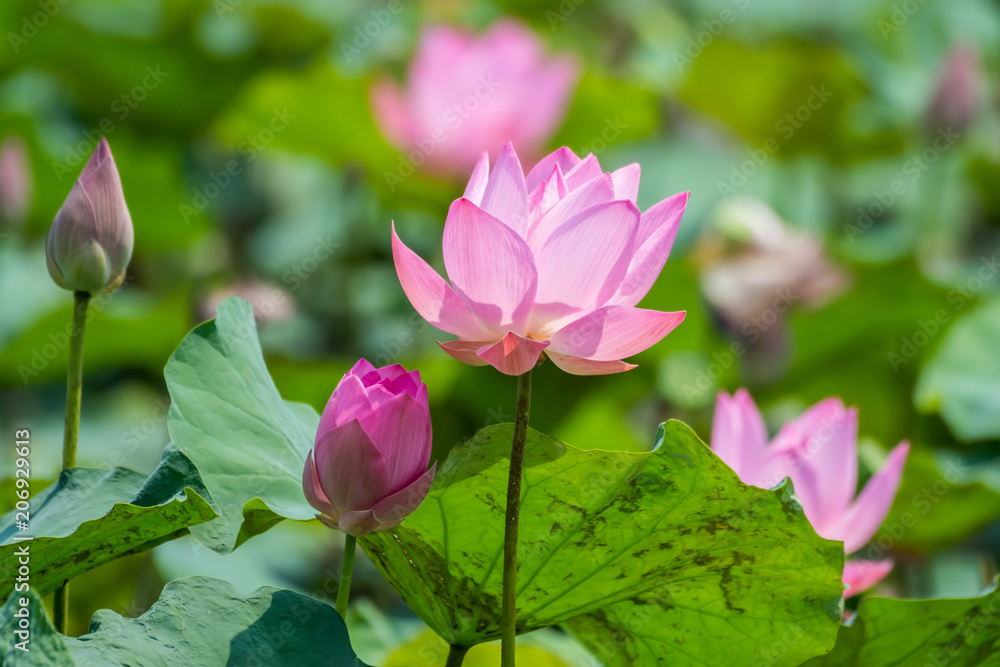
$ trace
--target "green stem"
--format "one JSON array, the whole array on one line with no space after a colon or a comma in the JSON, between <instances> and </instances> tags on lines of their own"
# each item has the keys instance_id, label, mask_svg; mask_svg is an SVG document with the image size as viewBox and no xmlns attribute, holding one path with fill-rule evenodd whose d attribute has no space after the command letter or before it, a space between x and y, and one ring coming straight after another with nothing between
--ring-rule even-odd
<instances>
[{"instance_id":1,"label":"green stem","mask_svg":"<svg viewBox=\"0 0 1000 667\"><path fill-rule=\"evenodd\" d=\"M346 614L348 603L356 549L357 538L348 534L345 540L344 553L341 573L338 588L338 593L336 607L337 611L342 617L346 618Z\"/></svg>"},{"instance_id":2,"label":"green stem","mask_svg":"<svg viewBox=\"0 0 1000 667\"><path fill-rule=\"evenodd\" d=\"M83 340L90 298L90 293L74 292L74 306L71 329L67 378L67 392L62 465L63 470L75 467L76 463L82 392L83 356ZM54 624L57 631L66 635L68 622L69 592L69 583L67 580L54 594Z\"/></svg>"},{"instance_id":3,"label":"green stem","mask_svg":"<svg viewBox=\"0 0 1000 667\"><path fill-rule=\"evenodd\" d=\"M531 370L518 376L515 427L511 453L506 510L502 598L501 645L502 652L501 663L502 667L515 667L517 564L517 550L522 471L529 416L531 387Z\"/></svg>"},{"instance_id":4,"label":"green stem","mask_svg":"<svg viewBox=\"0 0 1000 667\"><path fill-rule=\"evenodd\" d=\"M68 611L69 591L69 586L68 581L54 592L53 608L54 624L56 631L62 634L67 634Z\"/></svg>"},{"instance_id":5,"label":"green stem","mask_svg":"<svg viewBox=\"0 0 1000 667\"><path fill-rule=\"evenodd\" d=\"M468 647L462 647L451 644L445 667L460 667L468 650Z\"/></svg>"},{"instance_id":6,"label":"green stem","mask_svg":"<svg viewBox=\"0 0 1000 667\"><path fill-rule=\"evenodd\" d=\"M67 383L67 394L63 452L63 470L76 466L77 445L79 429L82 388L83 354L83 341L90 295L84 292L74 292L74 308L70 341Z\"/></svg>"}]
</instances>

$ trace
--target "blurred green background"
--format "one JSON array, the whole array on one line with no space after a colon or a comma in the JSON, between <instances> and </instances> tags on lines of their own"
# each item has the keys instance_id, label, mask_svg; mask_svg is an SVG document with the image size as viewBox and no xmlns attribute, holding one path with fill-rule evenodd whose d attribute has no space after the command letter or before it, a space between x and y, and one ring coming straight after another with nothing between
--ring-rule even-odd
<instances>
[{"instance_id":1,"label":"blurred green background","mask_svg":"<svg viewBox=\"0 0 1000 667\"><path fill-rule=\"evenodd\" d=\"M373 122L367 91L377 76L403 76L421 26L442 21L482 30L503 16L518 16L555 52L575 53L584 70L565 121L549 144L597 154L606 171L637 161L642 165L641 209L682 190L692 193L674 251L643 307L687 311L687 320L665 340L634 359L637 370L608 377L572 377L547 364L536 375L532 426L582 448L641 449L650 446L659 421L681 418L708 441L716 391L748 386L773 427L830 394L860 407L863 471L870 473L889 447L906 438L914 447L895 506L875 544L898 561L881 593L903 596L974 595L995 572L1000 548L1000 240L1000 6L986 0L796 3L787 0L408 2L360 48L355 37L387 3L235 0L5 0L0 7L0 138L18 136L29 150L34 190L26 220L0 220L0 432L31 428L34 488L58 475L65 391L66 331L72 299L49 280L43 255L47 228L102 132L111 143L135 226L136 248L124 289L94 304L99 313L88 327L80 463L150 472L167 442L162 368L176 344L228 294L253 301L269 367L284 396L322 409L336 382L358 357L420 369L430 389L437 459L486 424L513 419L514 380L488 368L463 367L434 344L445 337L416 316L396 280L388 239L392 219L409 246L440 268L440 235L448 205L465 185L418 172L391 190L384 176L402 160ZM223 559L186 538L94 571L74 583L72 631L82 633L97 607L137 616L154 601L165 580L198 572L226 578L245 592L265 583L321 594L339 568L341 538L317 526L282 525ZM362 659L382 665L400 644L405 655L433 655L415 620L367 562L358 575L352 633ZM536 639L558 664L589 664L567 639L552 631ZM12 448L2 447L0 470L11 470Z\"/></svg>"}]
</instances>

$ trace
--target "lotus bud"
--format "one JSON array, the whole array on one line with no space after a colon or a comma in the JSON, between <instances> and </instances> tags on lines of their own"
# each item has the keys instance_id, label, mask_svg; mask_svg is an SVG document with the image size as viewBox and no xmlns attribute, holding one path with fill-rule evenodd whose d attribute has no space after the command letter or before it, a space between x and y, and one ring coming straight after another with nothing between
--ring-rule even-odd
<instances>
[{"instance_id":1,"label":"lotus bud","mask_svg":"<svg viewBox=\"0 0 1000 667\"><path fill-rule=\"evenodd\" d=\"M362 358L343 378L334 391L321 417L313 449L307 457L303 475L303 490L310 505L319 511L317 518L326 525L356 537L393 528L420 505L429 490L437 465L427 468L431 452L431 425L426 388L417 371L407 372L400 364L376 369Z\"/></svg>"},{"instance_id":2,"label":"lotus bud","mask_svg":"<svg viewBox=\"0 0 1000 667\"><path fill-rule=\"evenodd\" d=\"M50 275L59 286L70 291L85 292L94 295L112 292L122 283L132 254L134 235L131 219L125 200L119 175L107 141L102 138L56 216L49 233L46 246L47 263Z\"/></svg>"}]
</instances>

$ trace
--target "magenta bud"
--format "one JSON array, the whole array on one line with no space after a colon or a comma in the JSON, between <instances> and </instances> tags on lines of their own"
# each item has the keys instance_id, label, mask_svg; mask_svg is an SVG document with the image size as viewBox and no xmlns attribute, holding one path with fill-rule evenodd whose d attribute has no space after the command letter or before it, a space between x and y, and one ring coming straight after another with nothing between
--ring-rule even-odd
<instances>
[{"instance_id":1,"label":"magenta bud","mask_svg":"<svg viewBox=\"0 0 1000 667\"><path fill-rule=\"evenodd\" d=\"M426 388L417 371L407 372L400 364L376 369L362 358L343 378L334 391L321 417L313 449L308 455L303 474L303 490L310 505L319 511L317 518L328 526L356 537L393 528L420 505L429 490L437 465L427 468L431 452L431 425Z\"/></svg>"},{"instance_id":2,"label":"magenta bud","mask_svg":"<svg viewBox=\"0 0 1000 667\"><path fill-rule=\"evenodd\" d=\"M106 139L102 138L56 216L49 233L46 246L47 263L50 275L59 286L67 290L97 294L113 292L122 283L133 250L134 234L130 215L125 201L119 174Z\"/></svg>"}]
</instances>

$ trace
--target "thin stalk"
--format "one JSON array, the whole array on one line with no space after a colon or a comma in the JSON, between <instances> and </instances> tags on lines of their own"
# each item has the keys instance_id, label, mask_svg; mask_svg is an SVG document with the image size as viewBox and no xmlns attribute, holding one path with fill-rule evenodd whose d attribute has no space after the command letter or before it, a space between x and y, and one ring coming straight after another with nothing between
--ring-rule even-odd
<instances>
[{"instance_id":1,"label":"thin stalk","mask_svg":"<svg viewBox=\"0 0 1000 667\"><path fill-rule=\"evenodd\" d=\"M63 471L76 466L82 392L83 356L83 341L89 303L91 297L88 292L74 292L74 306L71 329L67 378L67 393L62 465ZM54 624L57 631L66 635L68 622L69 592L69 582L67 581L54 593Z\"/></svg>"},{"instance_id":2,"label":"thin stalk","mask_svg":"<svg viewBox=\"0 0 1000 667\"><path fill-rule=\"evenodd\" d=\"M524 454L529 415L531 387L531 370L518 376L515 427L511 453L506 510L502 598L501 647L502 651L501 662L502 667L514 667L515 663L517 565L517 553L520 497Z\"/></svg>"},{"instance_id":3,"label":"thin stalk","mask_svg":"<svg viewBox=\"0 0 1000 667\"><path fill-rule=\"evenodd\" d=\"M76 467L77 447L81 407L83 360L83 342L90 294L83 292L74 292L74 307L70 340L67 382L67 394L63 452L63 470Z\"/></svg>"},{"instance_id":4,"label":"thin stalk","mask_svg":"<svg viewBox=\"0 0 1000 667\"><path fill-rule=\"evenodd\" d=\"M468 647L463 647L452 645L451 644L445 667L460 667L462 664L465 656L468 651Z\"/></svg>"},{"instance_id":5,"label":"thin stalk","mask_svg":"<svg viewBox=\"0 0 1000 667\"><path fill-rule=\"evenodd\" d=\"M343 563L338 588L336 608L339 614L345 618L347 610L356 549L357 538L347 534L345 541Z\"/></svg>"}]
</instances>

